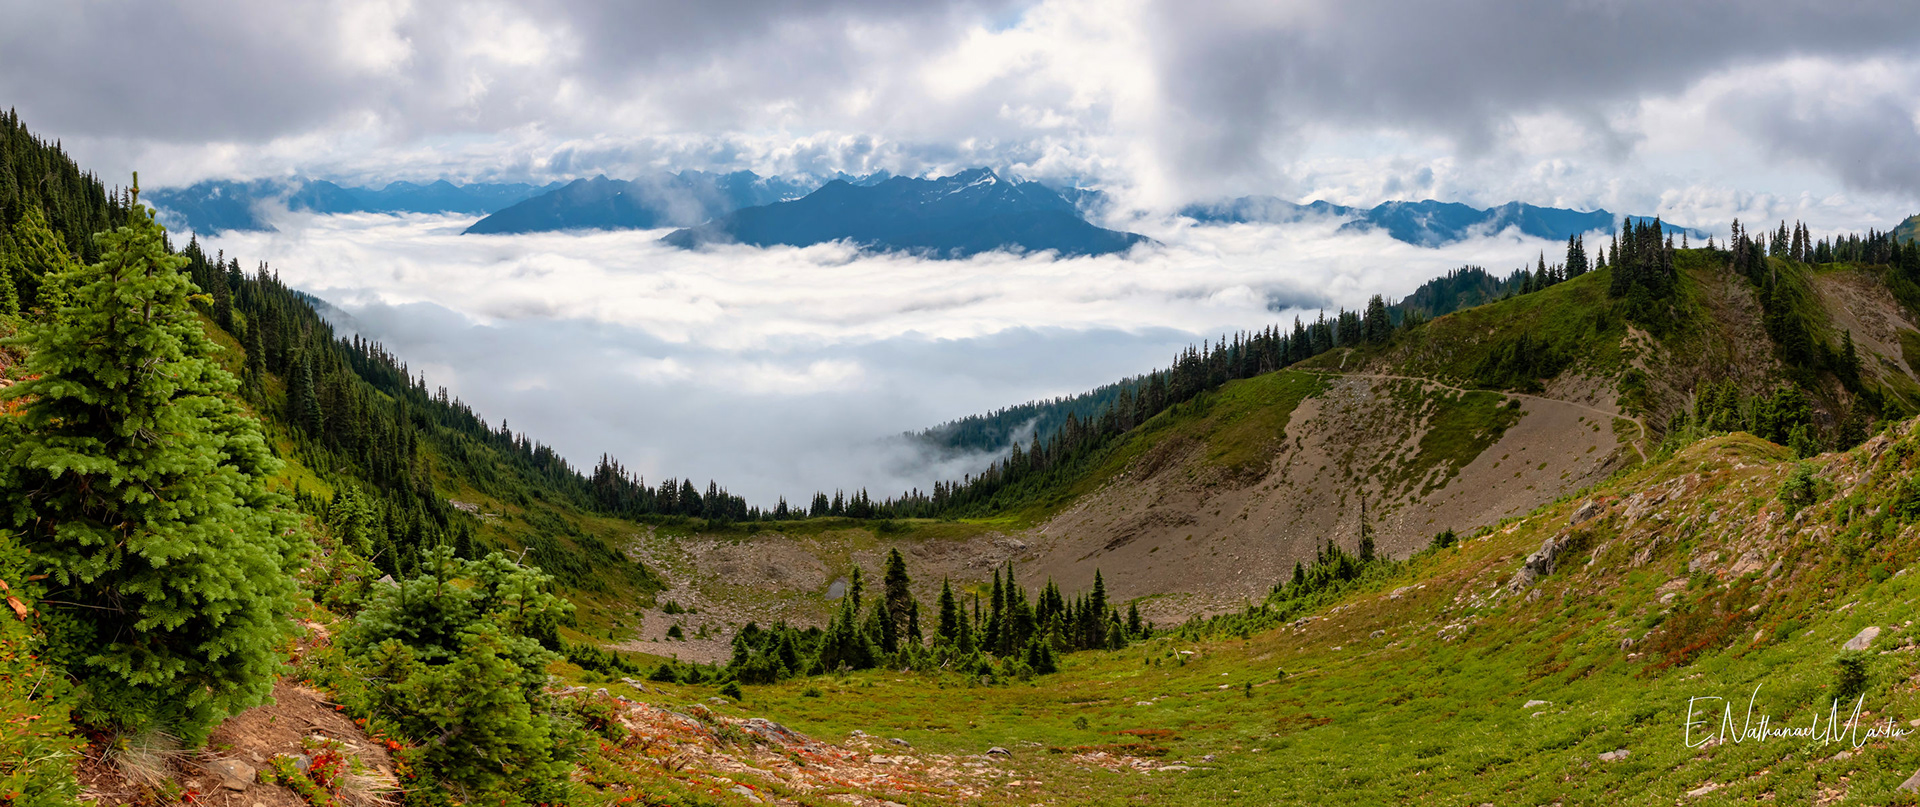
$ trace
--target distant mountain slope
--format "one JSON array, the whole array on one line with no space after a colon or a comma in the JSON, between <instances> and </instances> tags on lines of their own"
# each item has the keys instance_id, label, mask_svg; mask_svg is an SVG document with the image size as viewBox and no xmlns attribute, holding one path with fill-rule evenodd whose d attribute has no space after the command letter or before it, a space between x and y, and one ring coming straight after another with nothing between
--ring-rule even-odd
<instances>
[{"instance_id":1,"label":"distant mountain slope","mask_svg":"<svg viewBox=\"0 0 1920 807\"><path fill-rule=\"evenodd\" d=\"M209 180L181 188L165 188L149 191L142 197L161 212L161 220L173 228L211 234L232 230L259 231L274 229L260 216L262 204L281 203L291 210L327 214L362 212L401 213L489 213L559 185L537 186L524 183L456 185L443 179L426 185L408 182L393 182L379 189L344 187L328 181L294 178L247 181Z\"/></svg>"},{"instance_id":2,"label":"distant mountain slope","mask_svg":"<svg viewBox=\"0 0 1920 807\"><path fill-rule=\"evenodd\" d=\"M1187 205L1178 213L1203 223L1291 223L1319 217L1350 218L1340 229L1351 233L1384 229L1393 239L1430 248L1460 241L1477 232L1497 233L1513 227L1531 236L1556 240L1591 231L1614 232L1620 219L1606 210L1585 212L1513 202L1486 210L1463 204L1430 200L1386 202L1370 209L1349 207L1321 201L1299 204L1270 196L1247 196L1213 203ZM1664 230L1676 236L1684 232L1695 238L1707 238L1706 233L1663 222Z\"/></svg>"},{"instance_id":3,"label":"distant mountain slope","mask_svg":"<svg viewBox=\"0 0 1920 807\"><path fill-rule=\"evenodd\" d=\"M776 177L763 178L747 170L725 174L687 171L676 174L663 173L630 181L610 179L604 176L579 180L501 209L467 228L467 234L493 234L585 229L648 229L697 225L742 208L769 204L800 197L813 188L809 183Z\"/></svg>"},{"instance_id":4,"label":"distant mountain slope","mask_svg":"<svg viewBox=\"0 0 1920 807\"><path fill-rule=\"evenodd\" d=\"M1206 223L1290 223L1321 216L1349 216L1361 210L1318 200L1304 205L1269 196L1247 196L1213 203L1189 205L1179 210L1178 214Z\"/></svg>"},{"instance_id":5,"label":"distant mountain slope","mask_svg":"<svg viewBox=\"0 0 1920 807\"><path fill-rule=\"evenodd\" d=\"M867 248L924 252L940 257L960 257L1008 247L1031 251L1051 250L1071 256L1114 254L1146 240L1143 236L1103 229L1090 223L1060 194L1037 183L1004 181L989 169L980 168L937 179L893 178L867 188L836 180L802 199L740 210L702 226L675 231L662 241L685 249L712 243L804 246L846 239Z\"/></svg>"},{"instance_id":6,"label":"distant mountain slope","mask_svg":"<svg viewBox=\"0 0 1920 807\"><path fill-rule=\"evenodd\" d=\"M1914 242L1920 235L1920 214L1909 217L1899 224L1893 231L1897 241L1902 244Z\"/></svg>"}]
</instances>

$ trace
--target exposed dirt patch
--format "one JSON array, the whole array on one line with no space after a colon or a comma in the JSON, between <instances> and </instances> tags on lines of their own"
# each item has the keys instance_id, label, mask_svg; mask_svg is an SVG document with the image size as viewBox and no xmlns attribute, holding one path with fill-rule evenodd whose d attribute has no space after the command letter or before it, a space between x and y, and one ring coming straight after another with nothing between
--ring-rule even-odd
<instances>
[{"instance_id":1,"label":"exposed dirt patch","mask_svg":"<svg viewBox=\"0 0 1920 807\"><path fill-rule=\"evenodd\" d=\"M857 732L838 744L817 740L765 719L724 716L697 704L680 711L621 698L619 721L631 734L620 746L629 769L652 776L670 772L674 777L750 803L796 804L795 796L819 796L851 805L891 805L890 799L908 797L974 801L988 794L991 788L1020 784L1007 756L924 753L885 739Z\"/></svg>"},{"instance_id":2,"label":"exposed dirt patch","mask_svg":"<svg viewBox=\"0 0 1920 807\"><path fill-rule=\"evenodd\" d=\"M283 681L273 688L274 702L236 715L214 730L206 750L194 752L173 752L155 755L160 764L147 769L153 781L143 788L138 776L130 778L125 767L112 761L116 754L107 750L108 740L93 742L78 769L84 798L103 805L136 803L154 790L159 777L170 778L195 804L279 807L305 807L306 802L287 788L257 782L257 775L277 755L301 756L305 739L315 735L339 741L381 783L355 796L344 794L346 804L377 804L378 792L393 787L392 770L386 748L370 738L315 690ZM238 763L254 777L242 791L229 788L218 771L227 763Z\"/></svg>"},{"instance_id":3,"label":"exposed dirt patch","mask_svg":"<svg viewBox=\"0 0 1920 807\"><path fill-rule=\"evenodd\" d=\"M1852 334L1865 371L1872 376L1883 378L1894 371L1913 377L1915 369L1906 363L1899 334L1900 330L1917 330L1903 308L1880 282L1858 271L1837 271L1814 274L1811 278L1813 288L1836 330ZM1870 352L1884 358L1885 362L1864 360Z\"/></svg>"},{"instance_id":4,"label":"exposed dirt patch","mask_svg":"<svg viewBox=\"0 0 1920 807\"><path fill-rule=\"evenodd\" d=\"M1379 552L1402 557L1425 546L1443 529L1470 530L1528 510L1601 479L1639 456L1617 431L1610 384L1571 376L1553 390L1574 400L1478 393L1518 403L1518 415L1504 433L1474 454L1470 445L1438 456L1425 440L1443 411L1431 401L1437 395L1460 400L1460 393L1434 383L1388 377L1345 376L1333 380L1325 393L1298 404L1272 465L1250 484L1222 485L1202 474L1176 472L1202 464L1200 446L1164 456L1152 454L1034 532L1039 562L1022 567L1022 583L1033 587L1051 576L1069 591L1089 586L1096 568L1101 571L1111 597L1145 597L1142 614L1162 624L1241 607L1260 598L1329 539L1351 551L1358 545L1363 506ZM1640 430L1630 424L1623 436L1638 440Z\"/></svg>"},{"instance_id":5,"label":"exposed dirt patch","mask_svg":"<svg viewBox=\"0 0 1920 807\"><path fill-rule=\"evenodd\" d=\"M889 535L863 525L801 536L769 531L742 537L672 537L650 530L627 549L629 555L659 573L670 584L651 608L636 610L641 622L634 638L612 645L618 649L701 662L723 661L730 656L732 635L749 622L768 625L781 621L796 625L824 625L838 606L837 581L844 590L855 567L860 568L869 595L879 588L888 551L898 549L906 560L914 581L914 594L924 603L935 602L943 579L952 580L957 587L984 581L1003 563L1028 561L1034 557L1028 541L998 532L968 532L958 536L930 535L921 530ZM668 632L677 624L684 639L669 638ZM683 613L666 613L669 602Z\"/></svg>"}]
</instances>

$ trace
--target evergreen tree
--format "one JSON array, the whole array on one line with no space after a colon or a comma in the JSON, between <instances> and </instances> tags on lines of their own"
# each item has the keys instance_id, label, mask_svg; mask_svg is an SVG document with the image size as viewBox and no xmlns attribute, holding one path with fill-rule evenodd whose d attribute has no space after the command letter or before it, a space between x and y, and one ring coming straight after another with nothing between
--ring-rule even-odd
<instances>
[{"instance_id":1,"label":"evergreen tree","mask_svg":"<svg viewBox=\"0 0 1920 807\"><path fill-rule=\"evenodd\" d=\"M247 344L242 383L244 392L249 399L259 401L264 396L266 371L266 354L261 335L263 328L256 326L249 329L249 340Z\"/></svg>"},{"instance_id":2,"label":"evergreen tree","mask_svg":"<svg viewBox=\"0 0 1920 807\"><path fill-rule=\"evenodd\" d=\"M413 737L433 739L421 745L418 763L445 787L467 799L516 804L554 801L565 786L566 759L574 731L556 716L553 700L546 690L545 666L560 657L541 644L572 611L572 605L549 592L552 577L495 553L480 561L460 562L445 546L426 552L420 563L423 574L377 590L368 608L356 618L342 638L365 674L385 685L373 690L374 708ZM678 678L670 669L655 676Z\"/></svg>"},{"instance_id":3,"label":"evergreen tree","mask_svg":"<svg viewBox=\"0 0 1920 807\"><path fill-rule=\"evenodd\" d=\"M904 640L917 642L917 626L914 619L914 602L910 590L910 580L904 560L897 549L890 549L885 568L883 605L886 612L883 646L888 653L895 652L902 646Z\"/></svg>"},{"instance_id":4,"label":"evergreen tree","mask_svg":"<svg viewBox=\"0 0 1920 807\"><path fill-rule=\"evenodd\" d=\"M1375 294L1369 299L1365 313L1364 326L1365 339L1368 344L1381 344L1390 340L1393 327L1386 303L1381 295Z\"/></svg>"},{"instance_id":5,"label":"evergreen tree","mask_svg":"<svg viewBox=\"0 0 1920 807\"><path fill-rule=\"evenodd\" d=\"M16 260L11 251L11 239L4 231L0 229L0 316L17 314L20 309L19 301L15 286L15 276L24 274L23 270L15 268Z\"/></svg>"},{"instance_id":6,"label":"evergreen tree","mask_svg":"<svg viewBox=\"0 0 1920 807\"><path fill-rule=\"evenodd\" d=\"M42 310L50 313L57 312L64 302L60 284L52 279L67 276L77 265L63 240L50 226L44 213L38 207L28 206L12 229L3 251L8 257L2 262L11 276L20 310Z\"/></svg>"},{"instance_id":7,"label":"evergreen tree","mask_svg":"<svg viewBox=\"0 0 1920 807\"><path fill-rule=\"evenodd\" d=\"M196 744L224 716L265 701L280 662L274 646L290 631L293 585L289 570L299 551L282 497L268 492L264 480L279 468L255 423L225 396L236 383L209 358L214 350L188 300L194 288L180 270L186 261L167 254L164 231L138 208L127 225L101 235L102 260L90 266L69 266L43 279L69 297L60 318L30 327L17 343L29 349L28 380L0 392L0 398L26 401L22 417L0 419L0 488L5 520L20 529L41 573L50 575L49 632L86 696L81 718L89 722L139 727L165 725Z\"/></svg>"},{"instance_id":8,"label":"evergreen tree","mask_svg":"<svg viewBox=\"0 0 1920 807\"><path fill-rule=\"evenodd\" d=\"M987 618L983 635L983 645L994 653L1005 653L1003 642L1006 638L1003 628L1003 617L1005 594L1000 575L1000 569L996 567L993 573Z\"/></svg>"},{"instance_id":9,"label":"evergreen tree","mask_svg":"<svg viewBox=\"0 0 1920 807\"><path fill-rule=\"evenodd\" d=\"M962 620L955 597L948 581L943 580L943 586L938 602L938 610L936 626L936 641L940 646L955 647L958 643Z\"/></svg>"},{"instance_id":10,"label":"evergreen tree","mask_svg":"<svg viewBox=\"0 0 1920 807\"><path fill-rule=\"evenodd\" d=\"M1583 235L1569 236L1566 264L1566 278L1571 279L1579 276L1588 272L1588 261L1585 253Z\"/></svg>"}]
</instances>

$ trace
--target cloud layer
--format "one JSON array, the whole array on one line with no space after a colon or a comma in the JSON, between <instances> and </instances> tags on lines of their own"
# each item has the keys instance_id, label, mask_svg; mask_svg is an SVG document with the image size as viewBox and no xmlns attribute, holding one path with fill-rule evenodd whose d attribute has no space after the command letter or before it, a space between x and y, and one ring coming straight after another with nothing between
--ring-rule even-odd
<instances>
[{"instance_id":1,"label":"cloud layer","mask_svg":"<svg viewBox=\"0 0 1920 807\"><path fill-rule=\"evenodd\" d=\"M609 452L655 481L670 475L716 479L761 504L837 486L895 492L977 468L963 460L936 467L890 435L1028 400L1075 393L1164 365L1184 346L1240 328L1259 328L1320 307L1358 307L1371 292L1407 293L1420 282L1466 261L1513 269L1554 245L1517 237L1488 238L1439 250L1414 248L1380 235L1333 235L1337 223L1191 228L1166 220L1147 230L1165 245L1124 256L1066 260L996 253L961 262L861 255L841 245L690 252L657 246L658 232L460 237L466 218L366 214L286 220L278 233L235 233L210 244L245 260L266 259L285 281L326 298L352 317L351 327L387 346L496 423L503 419L583 464Z\"/></svg>"},{"instance_id":2,"label":"cloud layer","mask_svg":"<svg viewBox=\"0 0 1920 807\"><path fill-rule=\"evenodd\" d=\"M749 168L765 172L945 172L982 163L1021 174L1101 183L1144 210L1222 194L1266 193L1368 205L1390 198L1599 207L1698 219L1690 200L1766 196L1784 214L1812 204L1836 226L1886 225L1920 203L1920 34L1901 0L1659 3L1652 0L1401 2L1397 0L1297 0L1261 4L1214 0L1047 0L620 2L613 0L320 0L307 4L0 1L0 97L112 176L143 167L153 182L300 172L355 181L438 178L545 180L600 173L628 177L656 168Z\"/></svg>"}]
</instances>

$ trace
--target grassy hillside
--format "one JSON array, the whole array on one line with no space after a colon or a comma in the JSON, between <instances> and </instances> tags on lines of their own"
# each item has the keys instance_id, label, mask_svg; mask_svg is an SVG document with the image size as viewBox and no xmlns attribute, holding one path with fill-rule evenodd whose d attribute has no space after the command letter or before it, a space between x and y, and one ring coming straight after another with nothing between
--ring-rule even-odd
<instances>
[{"instance_id":1,"label":"grassy hillside","mask_svg":"<svg viewBox=\"0 0 1920 807\"><path fill-rule=\"evenodd\" d=\"M1920 555L1911 491L1920 489L1918 424L1909 422L1859 449L1796 464L1778 447L1742 434L1715 438L1448 548L1421 553L1325 611L1237 636L1233 620L1114 653L1073 657L1062 674L1033 682L981 687L957 676L875 673L749 689L747 702L718 712L764 715L821 738L840 738L855 730L909 741L917 754L978 753L993 745L1014 749L1010 781L990 789L992 802L1296 804L1477 803L1657 804L1706 790L1691 803L1914 804L1897 786L1920 764L1920 748L1909 738L1867 738L1866 728L1920 715L1920 672L1909 620L1920 586L1904 569ZM1771 714L1775 726L1825 725L1834 695L1843 695L1842 724L1862 696L1857 743L1780 739L1700 746L1721 718L1726 701L1697 701L1689 748L1689 698L1728 698L1739 724L1756 685L1755 714ZM1555 568L1529 583L1520 567L1546 545L1558 548ZM1869 626L1882 628L1864 653L1844 653L1839 646ZM1238 623L1269 622L1257 610Z\"/></svg>"}]
</instances>

